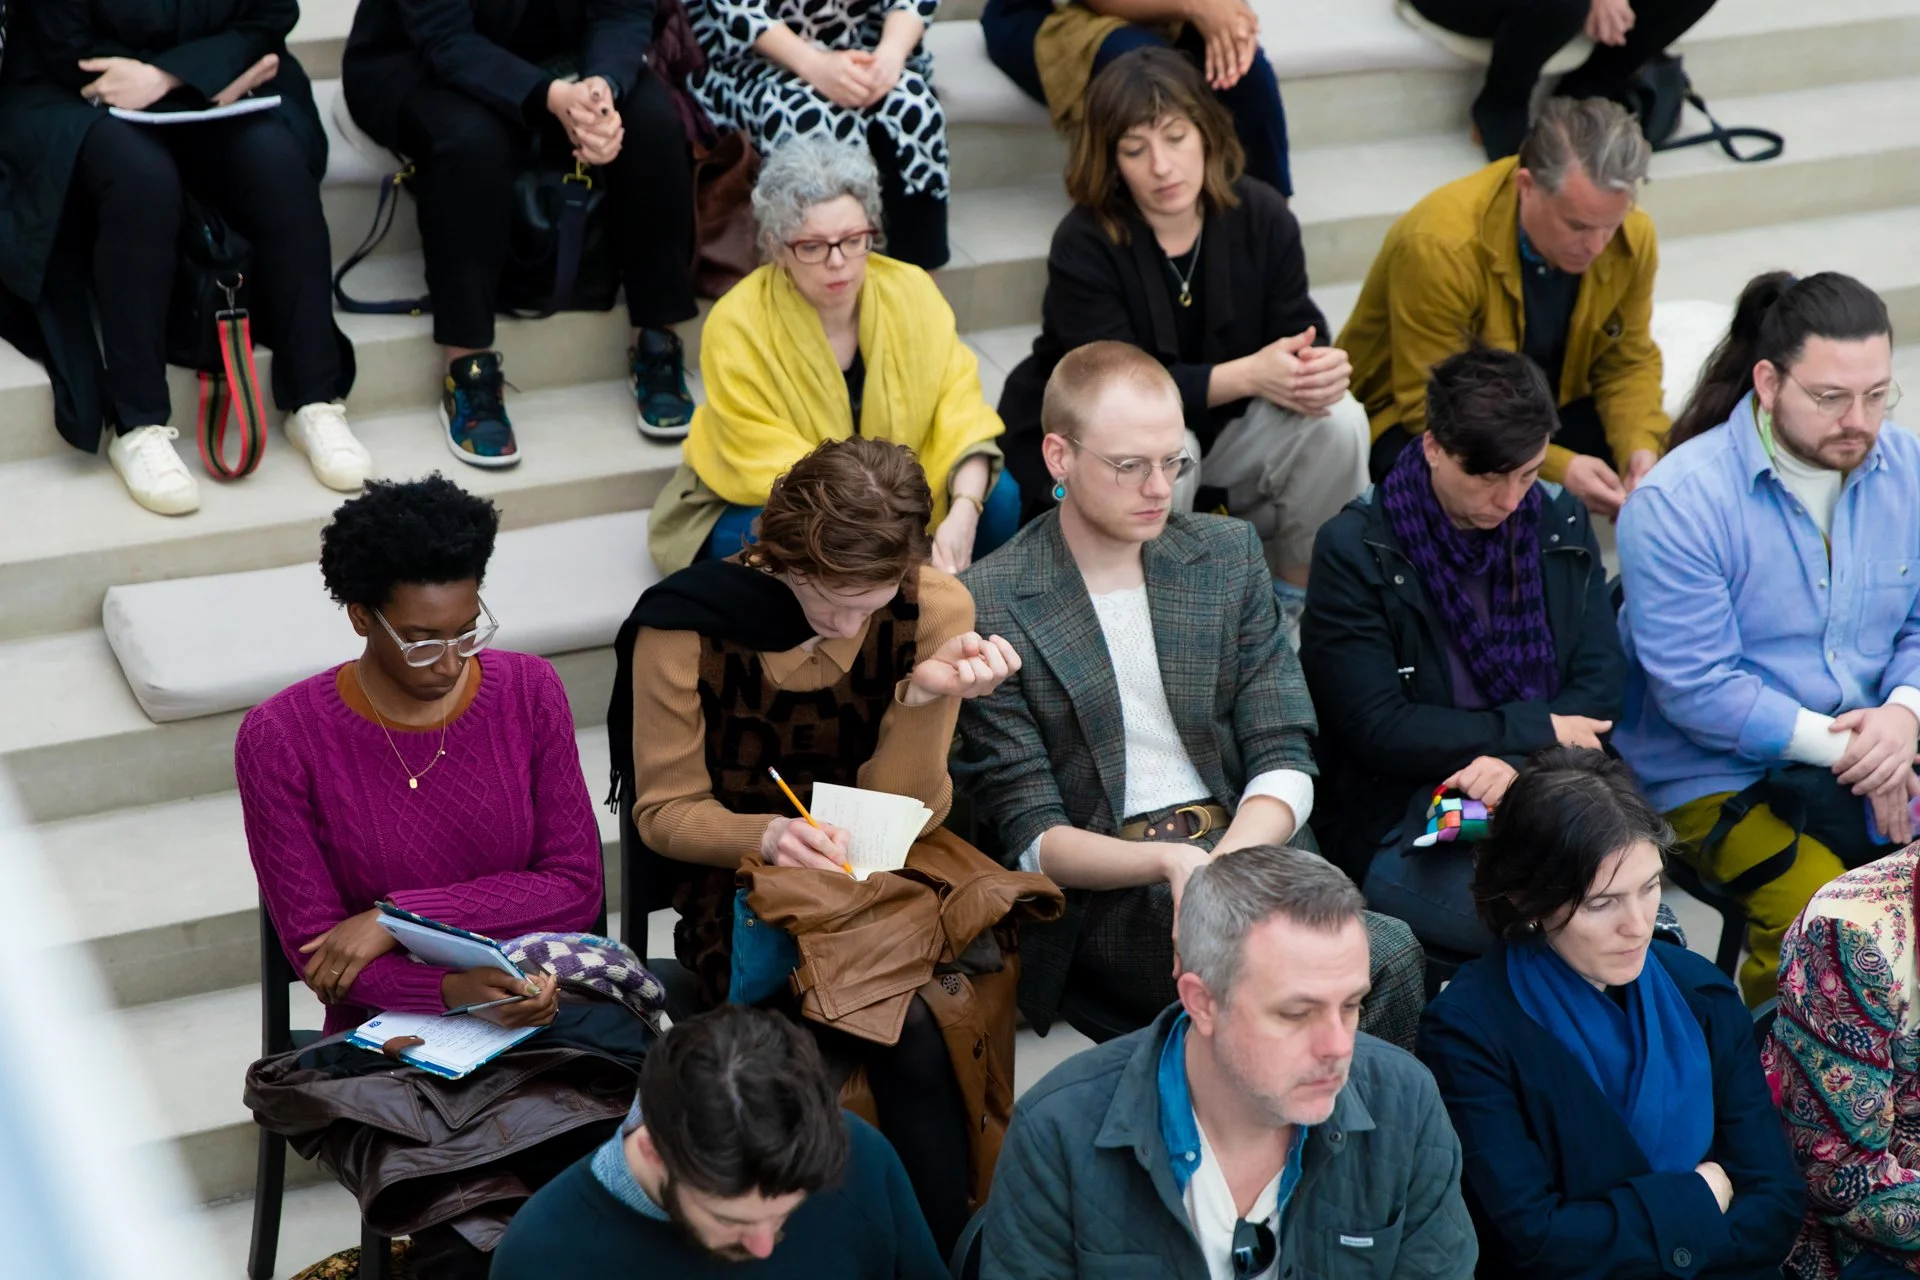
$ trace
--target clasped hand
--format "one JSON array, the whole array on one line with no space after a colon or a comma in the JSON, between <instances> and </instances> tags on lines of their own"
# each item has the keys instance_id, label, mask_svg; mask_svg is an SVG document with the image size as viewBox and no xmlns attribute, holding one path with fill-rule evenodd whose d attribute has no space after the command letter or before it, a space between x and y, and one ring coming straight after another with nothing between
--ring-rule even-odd
<instances>
[{"instance_id":1,"label":"clasped hand","mask_svg":"<svg viewBox=\"0 0 1920 1280\"><path fill-rule=\"evenodd\" d=\"M1311 326L1302 333L1274 341L1255 355L1257 390L1262 397L1286 409L1312 417L1325 417L1348 390L1352 368L1347 353L1338 347L1314 347L1315 328Z\"/></svg>"},{"instance_id":2,"label":"clasped hand","mask_svg":"<svg viewBox=\"0 0 1920 1280\"><path fill-rule=\"evenodd\" d=\"M573 83L555 80L548 89L547 108L565 130L576 160L581 164L595 166L608 164L617 158L624 140L624 122L615 107L612 89L602 77L595 76Z\"/></svg>"},{"instance_id":3,"label":"clasped hand","mask_svg":"<svg viewBox=\"0 0 1920 1280\"><path fill-rule=\"evenodd\" d=\"M831 102L848 110L864 110L878 104L896 86L904 69L904 59L883 46L872 51L858 50L816 50L803 78Z\"/></svg>"}]
</instances>

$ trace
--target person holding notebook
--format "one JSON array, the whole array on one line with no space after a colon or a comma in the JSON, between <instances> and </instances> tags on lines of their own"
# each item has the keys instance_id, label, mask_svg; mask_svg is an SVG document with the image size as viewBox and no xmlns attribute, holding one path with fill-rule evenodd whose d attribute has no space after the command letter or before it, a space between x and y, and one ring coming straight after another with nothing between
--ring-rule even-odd
<instances>
[{"instance_id":1,"label":"person holding notebook","mask_svg":"<svg viewBox=\"0 0 1920 1280\"><path fill-rule=\"evenodd\" d=\"M774 482L749 547L724 560L704 560L666 578L642 597L615 645L621 664L608 716L615 771L632 773L636 832L665 862L653 874L673 885L676 956L693 972L706 1004L743 996L749 942L736 927L736 882L750 882L755 913L810 941L805 971L792 974L800 1009L844 1071L862 1066L880 1128L898 1149L938 1245L948 1250L985 1191L1011 1105L1014 967L1000 959L1016 900L1060 902L1044 877L1006 872L940 826L952 800L947 758L960 702L992 692L1021 662L1003 639L976 635L968 591L929 562L930 485L913 452L903 446L860 436L821 443ZM810 822L769 773L772 765L804 804L820 783L914 798L930 813L907 859L916 876L848 877L852 846L844 829ZM945 965L904 986L894 965L937 953ZM964 909L952 910L924 886L927 881L966 885ZM778 973L776 1003L792 1009L791 958ZM837 990L835 1017L821 1009L824 990Z\"/></svg>"},{"instance_id":2,"label":"person holding notebook","mask_svg":"<svg viewBox=\"0 0 1920 1280\"><path fill-rule=\"evenodd\" d=\"M507 1027L549 1023L559 1007L555 980L545 976L518 980L493 967L456 971L414 962L380 923L382 900L423 917L504 941L537 932L574 933L592 928L603 901L601 847L564 689L552 666L539 657L489 648L497 623L480 593L500 518L492 503L434 476L412 482L370 482L366 494L341 506L321 535L322 580L366 643L358 658L301 681L249 711L236 737L235 765L249 848L264 905L296 971L326 1006L325 1034L346 1033L377 1012L435 1013L520 992L533 998L475 1013ZM491 1244L499 1225L463 1234L458 1219L413 1232L415 1275L425 1280L485 1277L489 1260L474 1238ZM535 1148L512 1161L524 1182L537 1187L536 1165L552 1173L610 1130L603 1103L582 1097L575 1129L557 1139L562 1159ZM537 1086L550 1092L571 1087L543 1076Z\"/></svg>"}]
</instances>

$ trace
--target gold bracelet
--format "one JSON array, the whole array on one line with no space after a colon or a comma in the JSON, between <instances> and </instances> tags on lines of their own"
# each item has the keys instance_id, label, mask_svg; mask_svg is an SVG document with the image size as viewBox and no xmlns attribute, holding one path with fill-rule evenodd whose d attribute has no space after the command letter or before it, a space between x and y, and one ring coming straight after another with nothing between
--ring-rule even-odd
<instances>
[{"instance_id":1,"label":"gold bracelet","mask_svg":"<svg viewBox=\"0 0 1920 1280\"><path fill-rule=\"evenodd\" d=\"M982 499L970 494L956 493L952 495L953 502L966 502L971 504L975 507L977 514L984 515L984 503Z\"/></svg>"}]
</instances>

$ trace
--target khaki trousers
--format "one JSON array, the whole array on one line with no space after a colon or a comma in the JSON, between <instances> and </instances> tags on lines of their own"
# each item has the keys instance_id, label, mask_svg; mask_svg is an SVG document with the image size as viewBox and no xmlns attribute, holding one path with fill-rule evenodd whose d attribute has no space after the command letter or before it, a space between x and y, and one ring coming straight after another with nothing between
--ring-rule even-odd
<instances>
[{"instance_id":1,"label":"khaki trousers","mask_svg":"<svg viewBox=\"0 0 1920 1280\"><path fill-rule=\"evenodd\" d=\"M1323 418L1306 417L1256 396L1245 413L1224 428L1193 473L1174 487L1174 505L1189 512L1202 483L1227 490L1229 510L1253 524L1265 548L1269 570L1304 569L1311 563L1315 537L1320 527L1366 487L1370 429L1366 411L1349 393ZM1188 432L1188 450L1200 455L1198 438Z\"/></svg>"}]
</instances>

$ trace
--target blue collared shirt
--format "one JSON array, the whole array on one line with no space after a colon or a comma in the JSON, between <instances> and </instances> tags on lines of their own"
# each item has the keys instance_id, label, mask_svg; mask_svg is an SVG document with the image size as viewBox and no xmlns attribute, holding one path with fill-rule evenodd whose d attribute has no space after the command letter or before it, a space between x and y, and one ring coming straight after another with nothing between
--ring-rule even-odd
<instances>
[{"instance_id":1,"label":"blue collared shirt","mask_svg":"<svg viewBox=\"0 0 1920 1280\"><path fill-rule=\"evenodd\" d=\"M1758 433L1750 395L1727 423L1689 442L1659 462L1624 506L1617 538L1626 597L1619 628L1629 667L1624 710L1614 741L1663 812L1711 794L1741 790L1784 759L1800 708L1826 715L1882 704L1896 687L1920 682L1920 440L1888 421L1868 457L1848 475L1831 520L1831 554L1818 526L1779 478Z\"/></svg>"},{"instance_id":2,"label":"blue collared shirt","mask_svg":"<svg viewBox=\"0 0 1920 1280\"><path fill-rule=\"evenodd\" d=\"M1183 1195L1202 1158L1201 1137L1188 1083L1184 1051L1185 1038L1191 1021L1184 1011L1176 1016L1160 1055L1158 1067L1158 1089L1160 1108L1160 1125L1176 1186ZM1310 1126L1295 1125L1288 1159L1281 1176L1275 1210L1276 1220L1282 1216L1300 1177L1304 1140Z\"/></svg>"}]
</instances>

